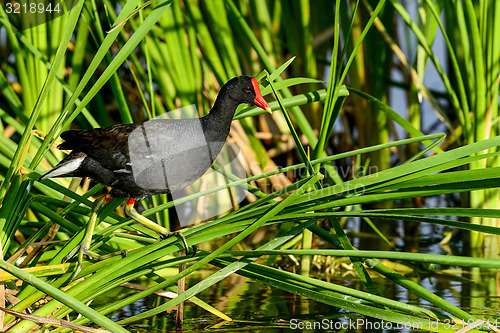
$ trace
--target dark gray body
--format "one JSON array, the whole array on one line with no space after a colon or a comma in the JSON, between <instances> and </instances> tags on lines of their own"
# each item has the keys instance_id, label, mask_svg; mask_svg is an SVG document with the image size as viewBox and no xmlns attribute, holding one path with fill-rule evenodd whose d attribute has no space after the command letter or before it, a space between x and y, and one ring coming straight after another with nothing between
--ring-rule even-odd
<instances>
[{"instance_id":1,"label":"dark gray body","mask_svg":"<svg viewBox=\"0 0 500 333\"><path fill-rule=\"evenodd\" d=\"M142 198L150 195L168 193L182 189L198 180L209 168L221 150L229 133L233 115L238 105L242 103L253 103L256 96L253 90L249 92L248 87L252 87L250 77L242 76L228 81L221 90L212 110L207 116L197 119L156 119L140 123L117 125L110 127L85 131L73 130L60 134L65 141L59 148L73 151L54 168L41 178L62 177L88 177L112 188L110 194L114 197L123 197Z\"/></svg>"}]
</instances>

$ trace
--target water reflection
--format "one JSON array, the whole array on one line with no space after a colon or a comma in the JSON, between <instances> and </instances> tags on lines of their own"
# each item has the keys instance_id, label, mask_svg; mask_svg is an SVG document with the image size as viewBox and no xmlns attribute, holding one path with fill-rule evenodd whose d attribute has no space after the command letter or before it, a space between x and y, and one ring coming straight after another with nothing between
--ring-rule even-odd
<instances>
[{"instance_id":1,"label":"water reflection","mask_svg":"<svg viewBox=\"0 0 500 333\"><path fill-rule=\"evenodd\" d=\"M318 331L312 325L322 325L321 332L422 332L418 328L398 327L393 324L367 317L273 288L233 273L226 279L199 294L199 298L232 318L232 322L224 321L190 302L185 303L184 331L208 329L231 332L239 331L288 332L295 327L297 331L309 332ZM490 323L500 316L500 275L494 270L463 269L452 266L419 264L413 265L406 262L382 262L450 303L479 318L490 318ZM462 254L463 244L460 237L452 237L445 248L438 243L443 239L446 228L430 224L420 223L417 228L402 221L397 222L391 221L393 233L386 236L398 250L444 255L448 253L458 255ZM316 278L359 290L365 290L348 258L317 257L313 259L312 272ZM401 302L440 312L436 307L400 286L374 273L370 273L383 296ZM164 332L175 331L175 310L141 322L135 323L126 328L132 332ZM124 309L113 317L113 321L123 319L163 304L167 300L153 296L141 300ZM356 221L350 221L347 227L352 243L359 244L360 248L367 248L372 236L356 231ZM111 294L104 295L94 302L94 306L103 305L108 298L121 299L137 291L125 289L121 289ZM299 272L296 262L287 257L282 257L275 263L282 269ZM188 278L187 285L192 286L215 271L206 270ZM435 201L426 201L426 206L440 205L438 197Z\"/></svg>"},{"instance_id":2,"label":"water reflection","mask_svg":"<svg viewBox=\"0 0 500 333\"><path fill-rule=\"evenodd\" d=\"M233 274L225 280L199 294L199 298L231 317L233 322L223 321L190 302L185 303L184 331L208 329L231 332L237 331L288 332L295 327L297 331L308 332L318 331L312 325L322 325L322 332L387 332L421 332L421 330L404 327L398 327L394 324L367 317L292 294ZM499 295L497 287L499 282L497 274L490 271L474 272L457 269L444 269L436 273L423 275L419 277L413 274L407 276L452 304L480 318L500 318L500 305L497 297L491 297L487 295ZM384 296L402 302L438 311L432 304L411 294L407 290L384 279L374 277L375 282ZM132 332L166 332L175 331L175 310L126 327ZM114 316L112 320L120 320L142 312L165 303L165 299L153 296L133 303ZM362 287L359 281L352 276L346 280L345 271L338 270L330 282L358 289ZM110 298L121 299L137 291L122 288L118 293L104 295L95 301L93 306L98 306ZM200 276L188 279L188 285L193 285L200 280ZM474 274L480 274L483 282L479 284L474 281ZM206 271L201 274L205 276L212 272Z\"/></svg>"}]
</instances>

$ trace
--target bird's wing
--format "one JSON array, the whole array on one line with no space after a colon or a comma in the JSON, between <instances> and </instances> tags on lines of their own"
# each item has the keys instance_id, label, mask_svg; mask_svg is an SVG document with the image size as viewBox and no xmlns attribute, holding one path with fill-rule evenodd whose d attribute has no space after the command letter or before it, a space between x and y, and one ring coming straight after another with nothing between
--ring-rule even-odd
<instances>
[{"instance_id":1,"label":"bird's wing","mask_svg":"<svg viewBox=\"0 0 500 333\"><path fill-rule=\"evenodd\" d=\"M210 167L211 161L203 127L200 119L190 119L160 120L149 121L136 128L129 136L129 152L131 172L137 185L143 188L159 190L161 189L178 190L194 182Z\"/></svg>"},{"instance_id":2,"label":"bird's wing","mask_svg":"<svg viewBox=\"0 0 500 333\"><path fill-rule=\"evenodd\" d=\"M65 141L58 148L66 149L85 153L108 170L118 170L122 172L130 169L130 163L143 166L155 165L155 161L162 164L164 160L175 160L178 154L200 145L206 145L203 128L199 119L180 119L176 120L155 119L139 123L128 124L90 130L71 130L60 134Z\"/></svg>"},{"instance_id":3,"label":"bird's wing","mask_svg":"<svg viewBox=\"0 0 500 333\"><path fill-rule=\"evenodd\" d=\"M180 151L190 149L192 145L204 144L204 132L198 119L172 119L168 120L158 119L154 119L143 123L130 133L128 140L128 149L131 160L144 160L146 163L148 159L160 160L173 157Z\"/></svg>"},{"instance_id":4,"label":"bird's wing","mask_svg":"<svg viewBox=\"0 0 500 333\"><path fill-rule=\"evenodd\" d=\"M72 130L66 131L61 134L61 138L65 140L59 147L61 149L75 150L85 152L89 150L102 149L107 149L112 150L123 149L123 146L126 146L127 140L130 133L142 123L135 123L133 124L122 124L104 128L98 128L90 130Z\"/></svg>"},{"instance_id":5,"label":"bird's wing","mask_svg":"<svg viewBox=\"0 0 500 333\"><path fill-rule=\"evenodd\" d=\"M117 125L106 128L99 128L91 130L72 130L61 133L61 138L65 140L58 148L65 149L76 151L83 152L98 162L103 166L111 170L125 168L129 159L128 154L128 137L141 123L127 124Z\"/></svg>"}]
</instances>

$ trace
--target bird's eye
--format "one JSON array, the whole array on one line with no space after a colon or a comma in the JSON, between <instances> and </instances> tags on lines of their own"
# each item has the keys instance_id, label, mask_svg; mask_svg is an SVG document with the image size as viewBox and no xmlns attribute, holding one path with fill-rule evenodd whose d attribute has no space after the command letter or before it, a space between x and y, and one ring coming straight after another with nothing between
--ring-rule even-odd
<instances>
[{"instance_id":1,"label":"bird's eye","mask_svg":"<svg viewBox=\"0 0 500 333\"><path fill-rule=\"evenodd\" d=\"M243 89L247 92L250 92L251 90L252 89L248 86L247 86Z\"/></svg>"}]
</instances>

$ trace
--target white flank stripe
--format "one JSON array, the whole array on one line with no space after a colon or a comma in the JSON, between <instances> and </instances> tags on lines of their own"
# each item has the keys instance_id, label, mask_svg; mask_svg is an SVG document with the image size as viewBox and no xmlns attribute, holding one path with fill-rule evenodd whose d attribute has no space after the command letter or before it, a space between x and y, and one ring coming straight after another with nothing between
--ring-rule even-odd
<instances>
[{"instance_id":1,"label":"white flank stripe","mask_svg":"<svg viewBox=\"0 0 500 333\"><path fill-rule=\"evenodd\" d=\"M117 169L119 170L115 170L112 172L117 173L131 173L130 170L124 169Z\"/></svg>"}]
</instances>

